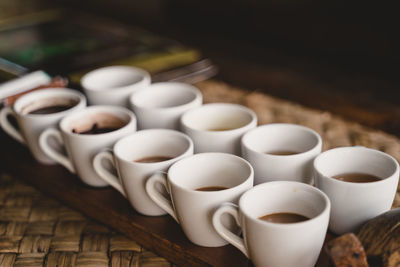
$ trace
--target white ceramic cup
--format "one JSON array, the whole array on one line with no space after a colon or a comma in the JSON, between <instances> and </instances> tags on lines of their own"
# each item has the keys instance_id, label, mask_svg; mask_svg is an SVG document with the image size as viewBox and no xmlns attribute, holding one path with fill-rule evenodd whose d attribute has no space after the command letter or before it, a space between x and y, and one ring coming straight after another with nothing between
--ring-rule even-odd
<instances>
[{"instance_id":1,"label":"white ceramic cup","mask_svg":"<svg viewBox=\"0 0 400 267\"><path fill-rule=\"evenodd\" d=\"M63 118L60 122L59 126L60 130L54 129L47 129L40 135L39 142L40 146L47 156L53 159L65 167L70 171L77 174L85 184L98 187L109 185L104 180L100 178L94 170L92 164L93 157L99 152L111 148L117 140L136 131L136 117L131 111L123 107L109 106L91 106ZM116 130L105 133L93 134L79 134L79 132L83 132L91 129L95 124L101 127L119 128ZM66 155L54 148L48 141L52 137L64 146L67 153ZM72 132L77 131L77 133Z\"/></svg>"},{"instance_id":2,"label":"white ceramic cup","mask_svg":"<svg viewBox=\"0 0 400 267\"><path fill-rule=\"evenodd\" d=\"M189 84L174 82L163 82L161 83L155 83L148 86L144 89L133 93L130 98L130 107L138 118L138 129L163 128L179 130L180 126L179 121L182 114L191 109L201 106L202 102L202 94L197 88Z\"/></svg>"},{"instance_id":3,"label":"white ceramic cup","mask_svg":"<svg viewBox=\"0 0 400 267\"><path fill-rule=\"evenodd\" d=\"M213 247L222 246L228 243L216 233L212 225L212 215L217 208L223 203L227 201L236 202L242 194L253 186L253 170L250 164L242 158L230 154L220 153L201 153L183 159L173 164L168 171L167 175L159 173L152 176L147 180L146 186L146 190L151 199L170 214L181 226L185 234L191 242L200 246ZM197 191L196 189L213 186L220 186L228 189L217 191ZM173 203L163 195L160 191L160 184L166 188ZM234 226L233 220L226 222L226 224Z\"/></svg>"},{"instance_id":4,"label":"white ceramic cup","mask_svg":"<svg viewBox=\"0 0 400 267\"><path fill-rule=\"evenodd\" d=\"M213 217L213 225L218 233L252 260L255 266L288 267L310 267L314 266L319 256L327 231L330 209L330 202L327 196L320 190L307 184L289 181L276 181L260 184L243 194L239 201L239 206L229 203L225 203L216 211ZM294 223L274 223L261 220L258 218L272 213L294 213L308 217L310 220ZM222 216L230 214L242 229L243 238L233 233L221 223Z\"/></svg>"},{"instance_id":5,"label":"white ceramic cup","mask_svg":"<svg viewBox=\"0 0 400 267\"><path fill-rule=\"evenodd\" d=\"M211 104L206 104L200 107L191 110L185 113L181 118L181 123L182 131L189 135L192 139L194 143L194 149L195 153L210 152L222 152L240 155L240 140L243 134L257 126L257 116L252 110L242 105L225 103L213 103Z\"/></svg>"},{"instance_id":6,"label":"white ceramic cup","mask_svg":"<svg viewBox=\"0 0 400 267\"><path fill-rule=\"evenodd\" d=\"M84 91L88 98L89 104L94 105L112 105L128 107L128 100L130 95L134 92L150 84L151 80L150 75L147 71L139 68L128 66L108 66L91 71L83 76L81 80L81 84Z\"/></svg>"},{"instance_id":7,"label":"white ceramic cup","mask_svg":"<svg viewBox=\"0 0 400 267\"><path fill-rule=\"evenodd\" d=\"M275 124L269 124L260 126L246 133L243 137L241 142L242 148L242 156L251 163L254 168L255 174L255 184L259 184L265 182L279 180L296 181L311 184L313 176L313 161L317 155L321 152L322 146L322 139L318 133L306 127L294 124L279 123ZM266 153L275 151L292 151L298 153L291 155L277 155L270 154Z\"/></svg>"},{"instance_id":8,"label":"white ceramic cup","mask_svg":"<svg viewBox=\"0 0 400 267\"><path fill-rule=\"evenodd\" d=\"M332 203L332 210L329 228L335 233L340 234L356 231L363 223L389 210L393 202L397 188L399 177L399 164L393 157L380 151L363 147L342 147L329 150L322 153L314 160L315 180L316 186L327 194ZM370 174L381 178L382 180L374 182L361 183L345 182L331 177L337 175L347 173L361 173Z\"/></svg>"},{"instance_id":9,"label":"white ceramic cup","mask_svg":"<svg viewBox=\"0 0 400 267\"><path fill-rule=\"evenodd\" d=\"M39 146L39 136L43 130L48 128L57 127L58 122L65 116L75 111L83 109L86 105L86 99L83 94L75 90L64 88L52 88L34 91L24 95L17 99L12 108L6 107L1 110L0 117L0 123L5 132L21 143L26 145L36 160L44 164L54 164L55 162L43 153ZM63 111L47 114L28 114L31 112L38 109L56 105L71 105L71 108ZM7 116L14 116L20 129L16 129L8 120Z\"/></svg>"},{"instance_id":10,"label":"white ceramic cup","mask_svg":"<svg viewBox=\"0 0 400 267\"><path fill-rule=\"evenodd\" d=\"M145 183L150 176L157 172L166 172L170 166L177 161L193 154L193 144L190 138L184 134L173 130L161 129L151 129L149 130L142 130L121 139L114 145L113 152L105 151L101 152L94 157L93 166L99 177L115 188L128 199L135 210L142 214L149 216L156 216L165 214L167 213L150 199L145 190ZM134 161L141 159L156 156L168 157L171 159L165 161L146 163ZM101 161L108 160L117 169L119 178L108 169Z\"/></svg>"}]
</instances>

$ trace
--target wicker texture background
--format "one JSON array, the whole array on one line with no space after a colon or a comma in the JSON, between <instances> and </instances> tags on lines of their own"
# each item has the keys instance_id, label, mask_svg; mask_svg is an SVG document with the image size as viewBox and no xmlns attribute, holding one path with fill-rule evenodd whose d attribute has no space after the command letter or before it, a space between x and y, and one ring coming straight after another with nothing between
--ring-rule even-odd
<instances>
[{"instance_id":1,"label":"wicker texture background","mask_svg":"<svg viewBox=\"0 0 400 267\"><path fill-rule=\"evenodd\" d=\"M45 196L32 187L25 184L16 178L5 174L0 174L0 266L106 266L172 266L169 262L144 249L136 243L128 239L105 226L90 220L82 214L70 209L56 201ZM225 84L213 81L208 81L197 84L204 94L204 102L226 102L239 103L250 107L258 114L259 124L275 122L287 122L300 124L312 128L320 133L324 142L324 150L334 147L340 146L361 145L381 150L390 154L400 160L400 140L393 136L352 123L347 122L329 113L310 109L271 97L258 92L251 92L232 88ZM400 207L400 198L398 193L394 202L394 207Z\"/></svg>"},{"instance_id":2,"label":"wicker texture background","mask_svg":"<svg viewBox=\"0 0 400 267\"><path fill-rule=\"evenodd\" d=\"M45 196L34 188L13 177L0 173L0 266L18 266L22 267L45 266L49 267L62 266L91 266L96 267L107 266L160 266L171 267L169 262L146 250L133 241L101 224L93 222L79 212L74 211L54 200Z\"/></svg>"}]
</instances>

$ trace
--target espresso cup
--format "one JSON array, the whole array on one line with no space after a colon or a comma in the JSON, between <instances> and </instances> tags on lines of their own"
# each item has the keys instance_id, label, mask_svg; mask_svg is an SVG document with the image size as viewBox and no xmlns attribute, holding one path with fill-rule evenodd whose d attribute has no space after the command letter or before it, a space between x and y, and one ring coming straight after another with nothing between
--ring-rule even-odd
<instances>
[{"instance_id":1,"label":"espresso cup","mask_svg":"<svg viewBox=\"0 0 400 267\"><path fill-rule=\"evenodd\" d=\"M156 172L165 172L175 162L183 158L193 154L193 144L190 138L184 134L173 130L161 129L151 129L149 130L142 130L121 139L114 145L113 152L105 151L101 152L94 157L93 164L94 169L103 180L115 188L130 201L135 210L142 214L149 216L157 216L167 213L150 199L145 190L145 184L147 179ZM111 172L103 163L104 159L108 161L117 169L118 177Z\"/></svg>"},{"instance_id":2,"label":"espresso cup","mask_svg":"<svg viewBox=\"0 0 400 267\"><path fill-rule=\"evenodd\" d=\"M171 166L167 175L162 173L156 173L147 180L146 185L146 190L151 199L172 216L181 226L185 234L191 242L198 245L208 247L214 247L226 245L228 243L219 236L212 226L212 215L216 209L223 203L228 201L235 202L239 199L240 195L253 186L253 170L250 164L242 158L230 154L220 153L201 153L182 159ZM237 228L230 218L224 223L233 231ZM172 202L166 198L163 191L160 191L160 185L164 186Z\"/></svg>"},{"instance_id":3,"label":"espresso cup","mask_svg":"<svg viewBox=\"0 0 400 267\"><path fill-rule=\"evenodd\" d=\"M151 80L150 75L147 71L139 68L128 66L108 66L91 71L83 76L81 80L81 84L84 91L88 98L89 104L94 105L112 105L128 107L128 100L130 95L134 92L150 84Z\"/></svg>"},{"instance_id":4,"label":"espresso cup","mask_svg":"<svg viewBox=\"0 0 400 267\"><path fill-rule=\"evenodd\" d=\"M240 155L240 140L243 134L257 126L257 116L252 110L244 106L236 104L220 103L213 103L204 105L186 112L181 118L181 123L182 131L189 135L192 139L194 143L194 149L195 153L210 152L222 152Z\"/></svg>"},{"instance_id":5,"label":"espresso cup","mask_svg":"<svg viewBox=\"0 0 400 267\"><path fill-rule=\"evenodd\" d=\"M130 98L130 107L138 118L138 129L163 128L179 130L180 127L179 120L183 113L193 108L201 106L202 102L202 94L197 88L189 84L174 82L163 82L149 85L144 90L140 90L132 94Z\"/></svg>"},{"instance_id":6,"label":"espresso cup","mask_svg":"<svg viewBox=\"0 0 400 267\"><path fill-rule=\"evenodd\" d=\"M0 117L0 123L3 130L16 140L21 143L26 145L35 159L41 163L46 164L53 164L56 163L42 151L39 146L39 136L43 130L48 128L57 127L58 122L65 116L79 110L83 109L86 105L86 99L83 94L75 90L64 88L53 88L34 91L26 94L17 99L12 108L6 107L1 110ZM8 116L12 116L16 119L19 129L15 128L8 119Z\"/></svg>"},{"instance_id":7,"label":"espresso cup","mask_svg":"<svg viewBox=\"0 0 400 267\"><path fill-rule=\"evenodd\" d=\"M226 240L237 248L251 260L255 266L288 267L310 267L314 266L319 256L327 231L330 209L330 202L328 198L322 191L307 184L289 181L275 181L258 185L248 191L241 196L238 206L232 203L224 203L213 215L213 224L217 232ZM242 230L243 238L230 231L221 221L227 215L233 217Z\"/></svg>"},{"instance_id":8,"label":"espresso cup","mask_svg":"<svg viewBox=\"0 0 400 267\"><path fill-rule=\"evenodd\" d=\"M322 146L322 139L318 133L306 127L294 124L279 123L275 124L269 124L260 126L246 133L241 140L242 150L242 156L252 164L255 172L255 184L259 184L265 182L280 180L295 181L311 184L313 179L313 161L317 155L321 152Z\"/></svg>"},{"instance_id":9,"label":"espresso cup","mask_svg":"<svg viewBox=\"0 0 400 267\"><path fill-rule=\"evenodd\" d=\"M80 177L83 182L91 186L99 187L109 185L105 181L98 176L92 166L93 157L102 150L111 149L117 140L136 131L136 117L131 111L123 107L109 106L91 106L67 116L62 119L59 124L59 130L55 129L47 129L40 135L39 142L41 148L45 154L68 169L70 172L75 173ZM67 153L65 154L49 143L50 138L54 138L64 146Z\"/></svg>"},{"instance_id":10,"label":"espresso cup","mask_svg":"<svg viewBox=\"0 0 400 267\"><path fill-rule=\"evenodd\" d=\"M340 234L356 231L365 222L389 210L393 202L397 188L399 177L399 164L394 158L387 154L376 150L363 147L342 147L329 150L324 152L317 157L314 162L314 168L315 182L316 186L327 194L332 203L332 209L329 227L335 233ZM350 183L352 175L354 177L358 176L358 181ZM372 177L376 177L376 181L369 179L367 181L365 176ZM350 181L344 181L338 179L346 178Z\"/></svg>"}]
</instances>

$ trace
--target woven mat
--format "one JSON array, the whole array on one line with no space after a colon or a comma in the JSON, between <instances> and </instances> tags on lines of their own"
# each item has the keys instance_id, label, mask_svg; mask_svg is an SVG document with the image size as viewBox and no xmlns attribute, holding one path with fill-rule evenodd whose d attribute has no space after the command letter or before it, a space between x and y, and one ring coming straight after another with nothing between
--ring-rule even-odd
<instances>
[{"instance_id":1,"label":"woven mat","mask_svg":"<svg viewBox=\"0 0 400 267\"><path fill-rule=\"evenodd\" d=\"M56 201L45 196L34 188L13 177L6 174L0 174L0 266L107 266L173 266L167 261L144 249L136 243L107 227L91 220L81 213L72 210ZM400 161L400 140L396 137L343 120L329 113L306 108L296 104L271 97L256 91L251 92L233 88L225 84L213 81L208 81L197 84L203 93L205 102L224 102L239 103L250 107L258 114L259 124L278 122L287 122L299 124L312 128L321 134L324 142L324 150L340 146L360 145L378 149L390 154ZM393 206L400 207L400 197L397 193Z\"/></svg>"}]
</instances>

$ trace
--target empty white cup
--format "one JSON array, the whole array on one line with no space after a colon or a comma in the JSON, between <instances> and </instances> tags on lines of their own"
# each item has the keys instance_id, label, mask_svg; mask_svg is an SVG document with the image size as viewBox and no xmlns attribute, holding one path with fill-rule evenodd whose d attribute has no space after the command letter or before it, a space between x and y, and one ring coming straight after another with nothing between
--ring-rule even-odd
<instances>
[{"instance_id":1,"label":"empty white cup","mask_svg":"<svg viewBox=\"0 0 400 267\"><path fill-rule=\"evenodd\" d=\"M140 90L132 94L129 100L131 109L133 110L138 120L138 129L162 128L179 130L180 126L179 121L182 114L191 109L201 106L202 102L202 93L194 86L189 84L174 82L164 82L160 83L155 83L148 86L143 90Z\"/></svg>"},{"instance_id":2,"label":"empty white cup","mask_svg":"<svg viewBox=\"0 0 400 267\"><path fill-rule=\"evenodd\" d=\"M81 83L83 90L87 96L89 104L94 105L115 105L128 107L128 100L130 95L134 92L150 84L151 80L150 75L147 71L139 68L128 66L108 66L91 71L83 76L81 80Z\"/></svg>"}]
</instances>

